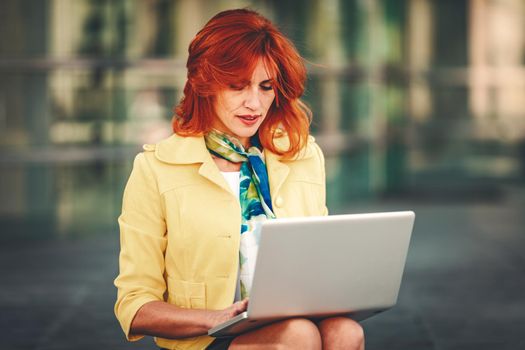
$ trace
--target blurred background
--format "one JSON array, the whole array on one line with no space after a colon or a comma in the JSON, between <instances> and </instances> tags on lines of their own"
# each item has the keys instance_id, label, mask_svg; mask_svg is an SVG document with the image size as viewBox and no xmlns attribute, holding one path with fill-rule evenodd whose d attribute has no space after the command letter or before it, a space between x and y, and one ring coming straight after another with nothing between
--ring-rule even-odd
<instances>
[{"instance_id":1,"label":"blurred background","mask_svg":"<svg viewBox=\"0 0 525 350\"><path fill-rule=\"evenodd\" d=\"M166 0L1 0L0 9L0 271L5 277L0 286L2 324L12 335L0 341L6 349L68 349L70 345L107 348L153 348L150 340L127 345L111 313L115 292L110 283L117 272L118 234L116 219L120 211L122 192L134 158L143 143L153 143L171 134L170 121L185 81L188 43L209 18L221 10L249 6L271 19L290 37L307 61L309 78L304 98L315 114L312 131L326 155L328 206L332 213L405 209L414 209L418 217L398 309L368 322L370 348L450 349L517 348L515 326L525 327L525 303L519 291L525 289L524 222L525 202L525 0L303 0L244 1ZM479 314L480 304L494 306L490 314ZM477 294L476 303L468 304L472 297L467 290ZM465 315L479 312L467 323ZM440 289L444 280L452 289ZM498 288L502 294L486 296ZM505 310L499 319L496 310Z\"/></svg>"}]
</instances>

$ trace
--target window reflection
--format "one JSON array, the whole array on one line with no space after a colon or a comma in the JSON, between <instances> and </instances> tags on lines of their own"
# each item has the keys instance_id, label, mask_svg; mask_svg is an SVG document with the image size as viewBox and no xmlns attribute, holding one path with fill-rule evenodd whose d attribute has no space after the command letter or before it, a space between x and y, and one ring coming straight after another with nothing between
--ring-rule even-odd
<instances>
[{"instance_id":1,"label":"window reflection","mask_svg":"<svg viewBox=\"0 0 525 350\"><path fill-rule=\"evenodd\" d=\"M525 4L522 0L478 1L398 0L223 1L219 2L152 0L147 1L53 0L38 3L29 0L8 0L0 2L4 22L0 39L0 162L2 203L0 207L0 219L8 237L28 237L39 234L81 235L114 230L123 188L133 157L143 143L153 143L169 134L172 109L180 97L185 78L185 57L189 41L210 16L225 8L251 6L276 21L308 60L309 78L305 99L314 112L313 132L327 155L328 205L334 211L355 200L386 194L404 195L422 193L431 197L444 193L463 195L473 181L481 185L475 191L511 181L523 181L525 170L525 78L525 31Z\"/></svg>"}]
</instances>

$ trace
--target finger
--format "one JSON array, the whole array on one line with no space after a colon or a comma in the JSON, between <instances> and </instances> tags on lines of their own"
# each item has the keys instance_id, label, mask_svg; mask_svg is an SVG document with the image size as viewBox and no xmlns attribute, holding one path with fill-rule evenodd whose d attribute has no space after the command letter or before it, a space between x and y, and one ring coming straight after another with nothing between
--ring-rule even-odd
<instances>
[{"instance_id":1,"label":"finger","mask_svg":"<svg viewBox=\"0 0 525 350\"><path fill-rule=\"evenodd\" d=\"M240 301L233 304L234 308L234 312L237 314L238 314L245 311L246 309L246 305L244 301Z\"/></svg>"},{"instance_id":2,"label":"finger","mask_svg":"<svg viewBox=\"0 0 525 350\"><path fill-rule=\"evenodd\" d=\"M246 299L241 301L239 307L240 305L241 310L244 311L247 309L248 304L248 300Z\"/></svg>"}]
</instances>

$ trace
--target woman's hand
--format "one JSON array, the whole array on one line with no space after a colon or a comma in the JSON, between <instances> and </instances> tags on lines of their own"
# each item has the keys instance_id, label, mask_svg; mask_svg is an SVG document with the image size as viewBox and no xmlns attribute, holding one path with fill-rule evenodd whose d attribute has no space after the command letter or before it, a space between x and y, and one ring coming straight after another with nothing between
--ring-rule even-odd
<instances>
[{"instance_id":1,"label":"woman's hand","mask_svg":"<svg viewBox=\"0 0 525 350\"><path fill-rule=\"evenodd\" d=\"M210 316L210 328L212 328L219 324L223 323L247 310L248 302L248 298L244 299L244 300L237 302L233 304L227 308L222 310L210 311L211 315Z\"/></svg>"},{"instance_id":2,"label":"woman's hand","mask_svg":"<svg viewBox=\"0 0 525 350\"><path fill-rule=\"evenodd\" d=\"M143 305L138 311L135 316L130 327L130 335L149 335L166 338L175 339L206 335L208 330L223 322L228 320L245 311L248 305L248 298L230 305L227 309L220 310L188 309L178 307L163 301L152 301Z\"/></svg>"}]
</instances>

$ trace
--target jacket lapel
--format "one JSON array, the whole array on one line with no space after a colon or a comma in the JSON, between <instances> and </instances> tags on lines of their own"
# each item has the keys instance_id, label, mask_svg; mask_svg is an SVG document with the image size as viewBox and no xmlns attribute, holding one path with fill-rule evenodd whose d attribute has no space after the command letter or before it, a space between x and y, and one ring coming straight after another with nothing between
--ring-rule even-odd
<instances>
[{"instance_id":1,"label":"jacket lapel","mask_svg":"<svg viewBox=\"0 0 525 350\"><path fill-rule=\"evenodd\" d=\"M216 165L206 147L203 136L189 137L182 137L175 134L170 137L156 144L155 153L157 159L169 164L197 164L201 163L198 173L202 176L232 194L229 186Z\"/></svg>"},{"instance_id":2,"label":"jacket lapel","mask_svg":"<svg viewBox=\"0 0 525 350\"><path fill-rule=\"evenodd\" d=\"M275 200L278 196L282 186L290 172L290 166L286 164L286 161L280 156L267 150L264 150L265 159L268 172L270 187L270 192L272 200ZM306 148L301 151L292 159L287 161L291 161L311 158L313 155L312 147L308 145ZM285 136L281 137L277 137L274 142L278 149L287 150L289 147L289 141L288 137ZM308 136L308 143L313 142L315 140L312 136Z\"/></svg>"},{"instance_id":3,"label":"jacket lapel","mask_svg":"<svg viewBox=\"0 0 525 350\"><path fill-rule=\"evenodd\" d=\"M231 190L224 177L213 160L210 155L209 159L203 162L199 169L199 174L227 191L233 194Z\"/></svg>"},{"instance_id":4,"label":"jacket lapel","mask_svg":"<svg viewBox=\"0 0 525 350\"><path fill-rule=\"evenodd\" d=\"M271 152L265 150L264 152L268 175L269 178L270 190L272 201L277 198L278 194L290 171L289 166L281 161L279 156Z\"/></svg>"}]
</instances>

